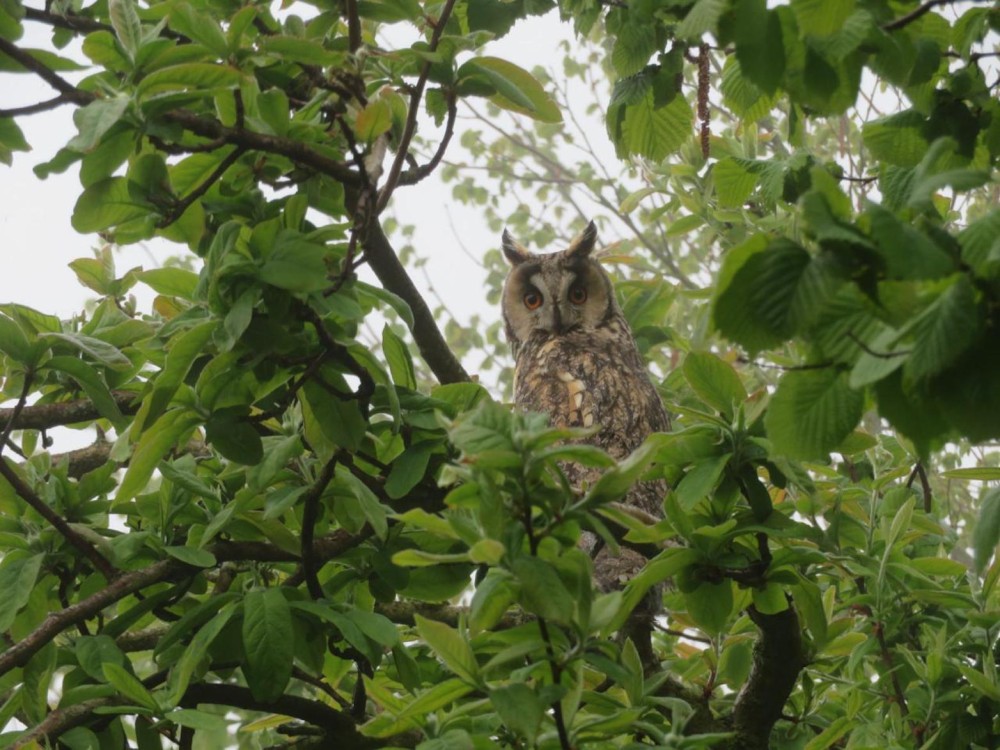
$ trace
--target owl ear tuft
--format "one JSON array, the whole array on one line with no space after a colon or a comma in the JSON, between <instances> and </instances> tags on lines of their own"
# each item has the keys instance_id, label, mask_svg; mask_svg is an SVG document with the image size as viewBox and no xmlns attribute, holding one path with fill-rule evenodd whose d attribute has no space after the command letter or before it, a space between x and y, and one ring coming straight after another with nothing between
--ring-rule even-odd
<instances>
[{"instance_id":1,"label":"owl ear tuft","mask_svg":"<svg viewBox=\"0 0 1000 750\"><path fill-rule=\"evenodd\" d=\"M596 225L591 220L586 227L570 244L563 254L568 260L576 260L589 257L595 247L597 239L597 232Z\"/></svg>"},{"instance_id":2,"label":"owl ear tuft","mask_svg":"<svg viewBox=\"0 0 1000 750\"><path fill-rule=\"evenodd\" d=\"M526 248L514 240L506 228L505 228L502 235L502 250L509 263L514 267L530 259L532 255Z\"/></svg>"}]
</instances>

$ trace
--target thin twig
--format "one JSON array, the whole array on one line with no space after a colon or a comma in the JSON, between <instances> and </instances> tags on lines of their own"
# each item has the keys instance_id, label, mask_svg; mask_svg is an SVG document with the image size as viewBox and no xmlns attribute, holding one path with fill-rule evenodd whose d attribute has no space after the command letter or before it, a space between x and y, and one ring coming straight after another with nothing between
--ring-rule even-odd
<instances>
[{"instance_id":1,"label":"thin twig","mask_svg":"<svg viewBox=\"0 0 1000 750\"><path fill-rule=\"evenodd\" d=\"M63 104L72 103L65 95L61 94L54 98L34 104L6 109L0 109L0 117L9 118L20 116L30 115L54 109Z\"/></svg>"},{"instance_id":2,"label":"thin twig","mask_svg":"<svg viewBox=\"0 0 1000 750\"><path fill-rule=\"evenodd\" d=\"M457 115L457 107L454 92L448 92L447 97L448 110L444 133L435 153L427 164L409 170L400 176L399 185L412 185L422 180L431 174L437 167L441 161L448 147L454 131L454 127Z\"/></svg>"},{"instance_id":3,"label":"thin twig","mask_svg":"<svg viewBox=\"0 0 1000 750\"><path fill-rule=\"evenodd\" d=\"M902 28L917 20L935 7L951 3L956 0L926 0L928 1L909 13L881 26L884 31L894 31Z\"/></svg>"},{"instance_id":4,"label":"thin twig","mask_svg":"<svg viewBox=\"0 0 1000 750\"><path fill-rule=\"evenodd\" d=\"M407 117L396 155L379 195L374 212L376 216L384 210L397 185L410 144L415 134L420 103L432 65L429 60L424 62L417 82L412 92ZM430 55L434 53L443 34L456 0L446 0L433 31L427 51Z\"/></svg>"},{"instance_id":5,"label":"thin twig","mask_svg":"<svg viewBox=\"0 0 1000 750\"><path fill-rule=\"evenodd\" d=\"M0 52L6 55L20 64L26 69L36 74L68 100L74 103L82 105L90 103L96 96L90 93L81 91L35 58L28 52L18 47L0 36Z\"/></svg>"},{"instance_id":6,"label":"thin twig","mask_svg":"<svg viewBox=\"0 0 1000 750\"><path fill-rule=\"evenodd\" d=\"M162 228L166 227L178 220L192 204L203 196L244 153L243 148L237 147L223 159L212 173L200 184L194 188L183 198L174 203L169 212L157 222L157 227Z\"/></svg>"}]
</instances>

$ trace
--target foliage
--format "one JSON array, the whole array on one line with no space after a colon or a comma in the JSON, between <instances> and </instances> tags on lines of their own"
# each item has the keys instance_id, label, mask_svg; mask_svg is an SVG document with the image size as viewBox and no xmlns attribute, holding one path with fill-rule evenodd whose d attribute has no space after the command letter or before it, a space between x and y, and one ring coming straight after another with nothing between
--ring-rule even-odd
<instances>
[{"instance_id":1,"label":"foliage","mask_svg":"<svg viewBox=\"0 0 1000 750\"><path fill-rule=\"evenodd\" d=\"M55 100L0 111L0 159L27 148L19 122L35 111L71 104L78 133L38 174L79 168L81 188L72 223L106 244L70 266L98 301L67 322L17 304L0 305L3 397L1 448L18 457L0 460L0 633L0 742L3 746L132 747L583 747L994 747L1000 695L995 659L1000 495L986 488L977 505L950 482L997 480L994 454L969 467L970 444L997 438L997 262L1000 107L987 75L1000 8L978 3L950 20L932 10L942 3L725 0L614 3L562 0L558 8L583 36L558 76L481 53L487 40L557 5L547 0L348 0L335 6L113 1L31 9L17 0L0 5L0 63L55 88ZM484 373L502 367L498 322L478 337L445 320L443 334L390 240L392 197L440 168L460 200L485 202L484 219L546 247L594 207L606 221L622 304L674 417L674 426L619 463L536 415L514 414L468 377L458 355L483 356ZM620 591L594 591L589 558L576 545L582 529L647 554L650 563ZM162 268L117 269L113 249L156 237L186 246L185 256ZM632 610L652 593L665 601L650 663L623 633ZM637 517L618 502L636 480L666 478L665 520ZM875 86L894 90L905 106L869 117L849 110ZM67 426L96 436L90 447L58 454L49 431ZM570 460L606 469L593 487L569 487L561 467ZM53 50L19 45L25 23L51 26ZM598 112L624 169L600 153L590 123ZM394 23L418 32L417 42L388 48L378 31ZM479 118L459 136L469 161L453 158L459 105ZM157 293L152 311L137 311L127 294L139 283ZM504 274L496 250L485 258L493 297ZM378 342L365 339L364 324L384 321ZM375 271L377 285L356 278L360 263ZM63 74L86 67L76 85Z\"/></svg>"}]
</instances>

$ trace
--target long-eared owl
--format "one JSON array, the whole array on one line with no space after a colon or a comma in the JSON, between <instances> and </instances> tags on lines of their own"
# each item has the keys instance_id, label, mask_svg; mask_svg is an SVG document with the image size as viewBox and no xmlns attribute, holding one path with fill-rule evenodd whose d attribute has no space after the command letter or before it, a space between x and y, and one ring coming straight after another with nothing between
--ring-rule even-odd
<instances>
[{"instance_id":1,"label":"long-eared owl","mask_svg":"<svg viewBox=\"0 0 1000 750\"><path fill-rule=\"evenodd\" d=\"M599 427L587 442L599 446L617 460L628 456L652 432L670 430L669 420L615 296L612 280L592 255L598 238L593 221L562 252L538 255L530 252L504 231L501 249L512 267L503 289L502 306L506 334L515 358L514 399L519 410L548 412L552 426ZM623 548L619 555L611 555L609 548L597 549L597 538L586 532L580 546L595 554L595 582L604 591L617 588L637 573L646 561L639 553ZM662 501L667 488L663 480L637 483L623 501L659 518L662 514ZM569 463L563 468L570 483L577 486L595 481L600 471Z\"/></svg>"}]
</instances>

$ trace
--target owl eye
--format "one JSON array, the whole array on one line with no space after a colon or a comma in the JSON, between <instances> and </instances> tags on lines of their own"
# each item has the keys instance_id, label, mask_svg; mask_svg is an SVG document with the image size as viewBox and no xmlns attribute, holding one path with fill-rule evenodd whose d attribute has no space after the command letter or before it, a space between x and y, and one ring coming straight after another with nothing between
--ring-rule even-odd
<instances>
[{"instance_id":1,"label":"owl eye","mask_svg":"<svg viewBox=\"0 0 1000 750\"><path fill-rule=\"evenodd\" d=\"M528 310L534 310L541 306L542 302L542 296L536 291L532 290L524 294L523 301Z\"/></svg>"},{"instance_id":2,"label":"owl eye","mask_svg":"<svg viewBox=\"0 0 1000 750\"><path fill-rule=\"evenodd\" d=\"M569 292L569 300L574 304L580 305L587 301L587 291L585 287L581 286L573 286Z\"/></svg>"}]
</instances>

